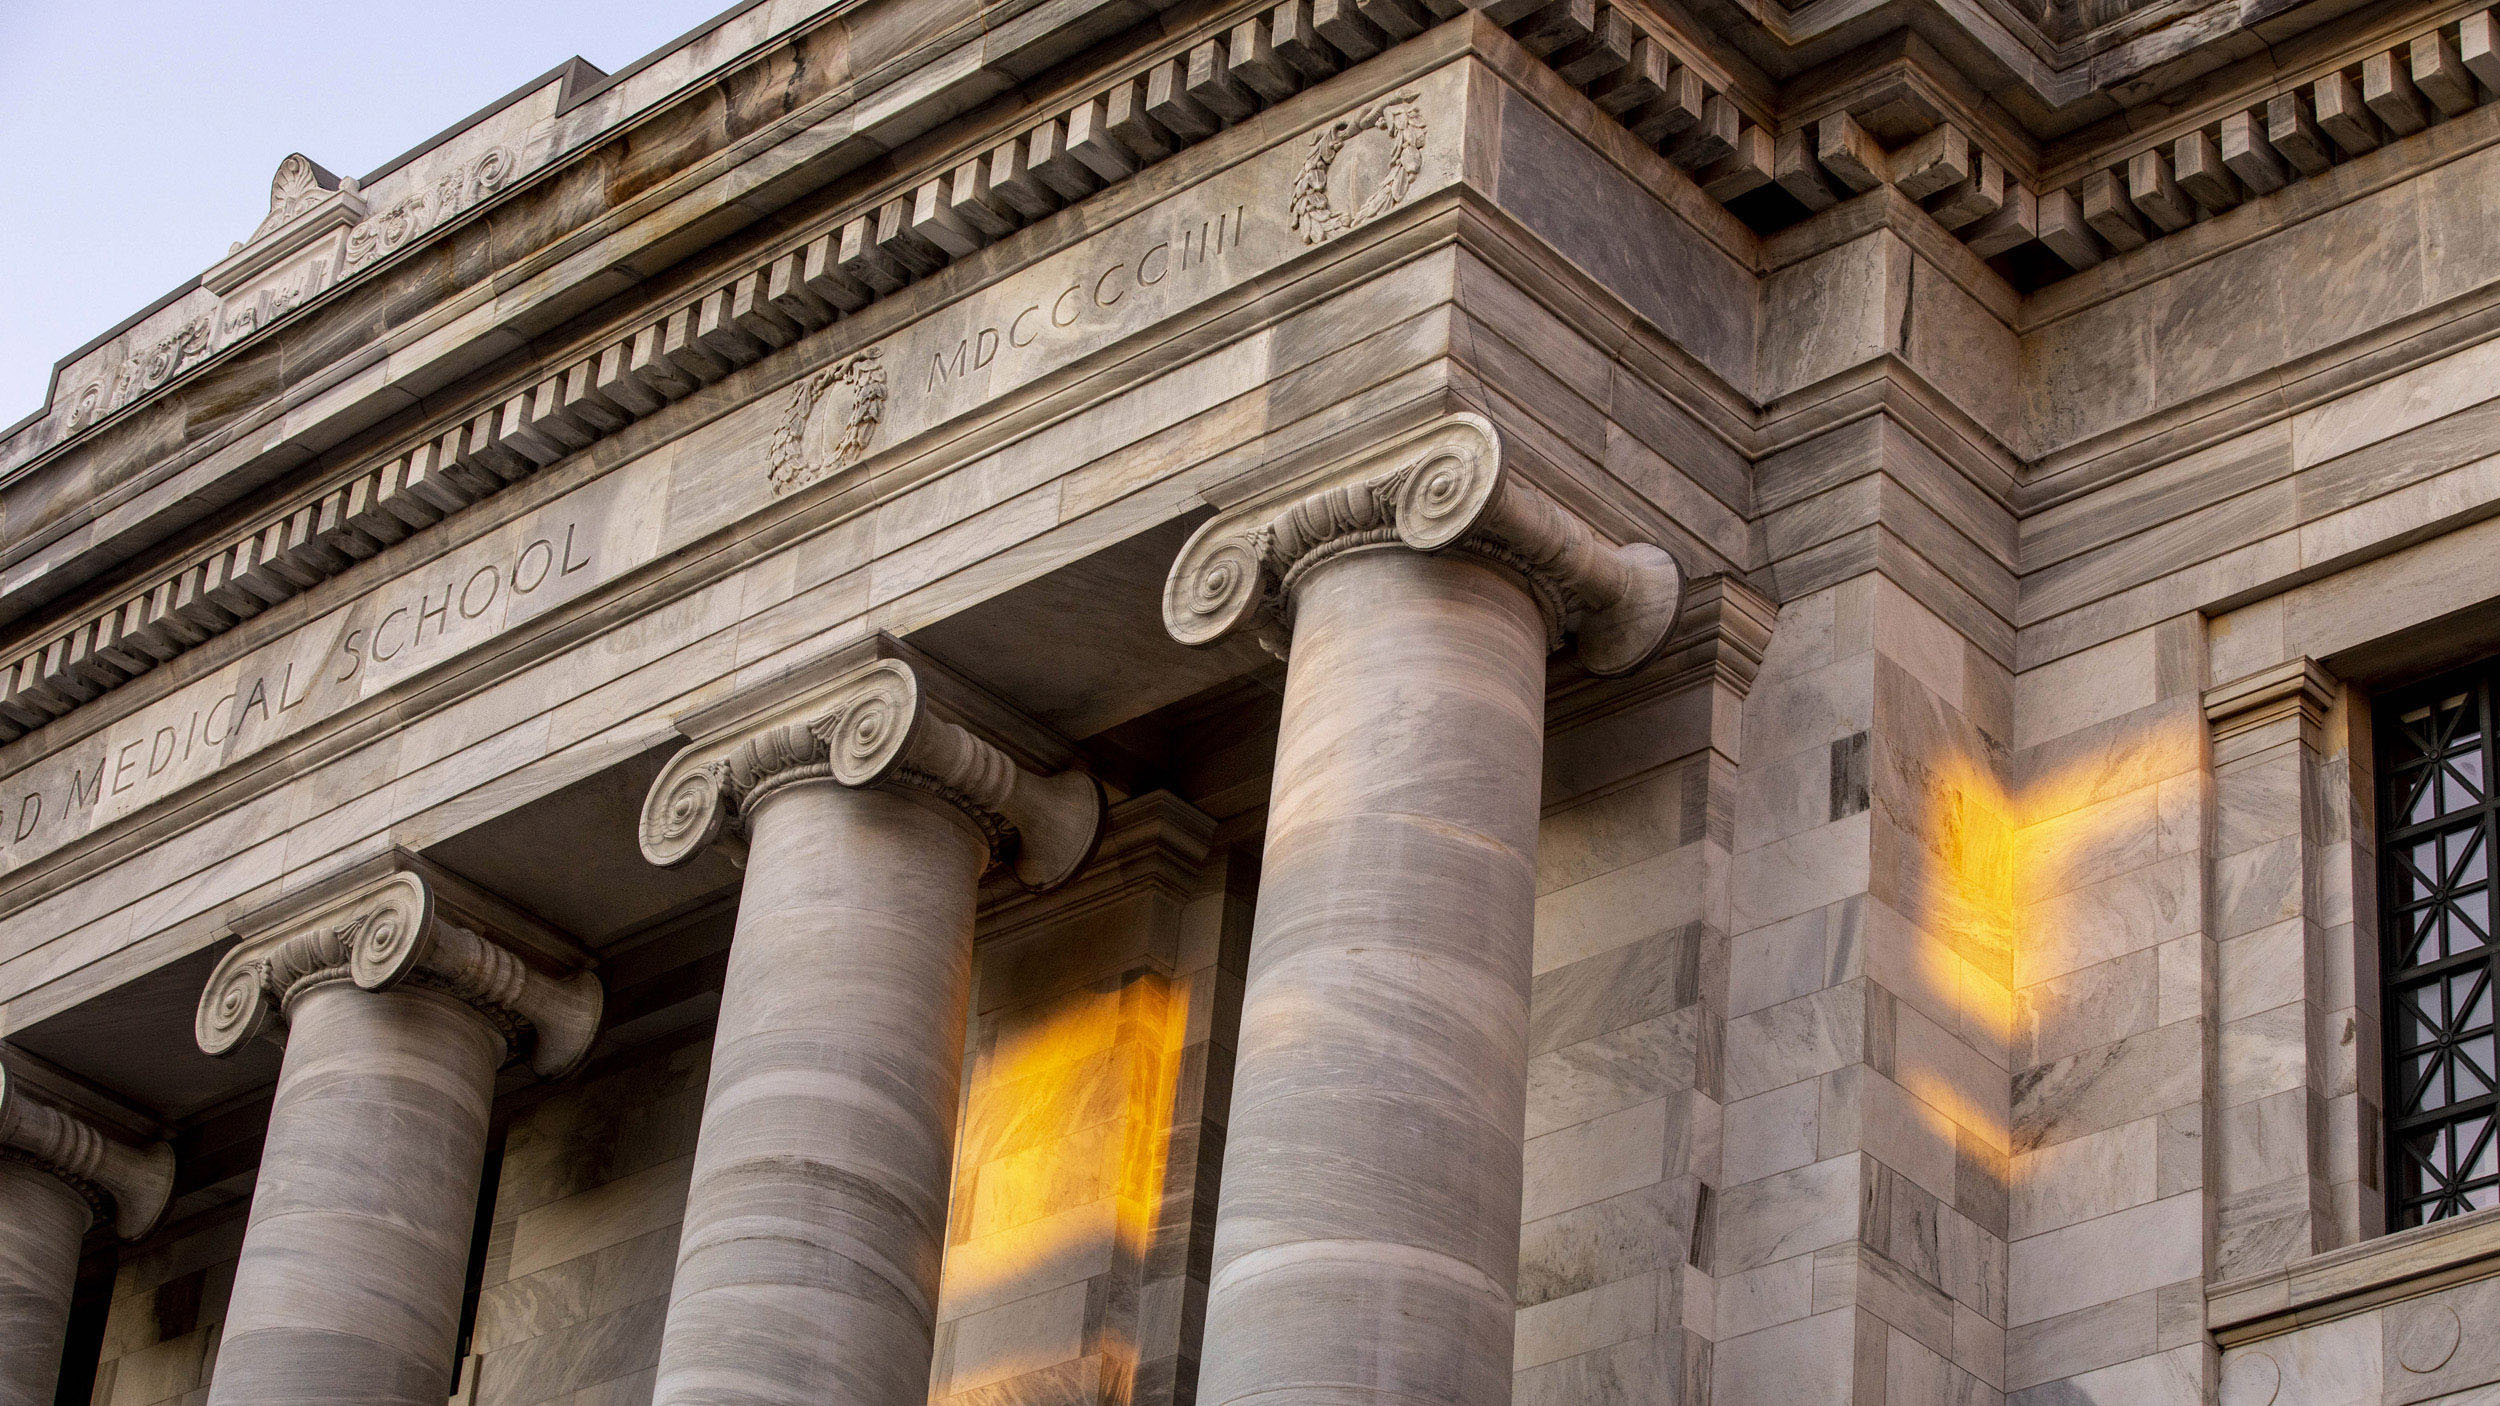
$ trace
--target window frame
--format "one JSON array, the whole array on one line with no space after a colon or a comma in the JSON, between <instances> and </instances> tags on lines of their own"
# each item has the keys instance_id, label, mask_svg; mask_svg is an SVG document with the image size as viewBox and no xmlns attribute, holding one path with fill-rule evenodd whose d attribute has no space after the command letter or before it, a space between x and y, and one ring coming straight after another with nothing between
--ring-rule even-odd
<instances>
[{"instance_id":1,"label":"window frame","mask_svg":"<svg viewBox=\"0 0 2500 1406\"><path fill-rule=\"evenodd\" d=\"M2500 655L2390 689L2371 701L2376 810L2378 975L2382 1068L2380 1148L2386 1231L2396 1232L2437 1223L2500 1205L2500 1060L2484 1071L2484 1092L2409 1114L2408 1058L2455 1042L2482 1037L2483 1026L2450 1029L2424 1044L2407 1044L2407 990L2481 967L2483 981L2476 1004L2500 1005L2500 877L2493 874L2494 845L2500 842L2500 788L2491 784L2500 754ZM2479 829L2484 938L2479 948L2405 965L2403 949L2411 929L2409 916L2443 900L2406 901L2415 886L2402 849L2425 837L2465 832L2470 826ZM2423 766L2439 766L2449 750L2424 759L2404 743L2403 715L2462 689L2477 713L2480 801L2416 822L2405 822L2406 783ZM2495 1163L2494 1177L2458 1179L2488 1198L2483 1205L2437 1213L2446 1193L2406 1194L2413 1169L2406 1139L2426 1128L2447 1126L2478 1115L2484 1120L2476 1148L2490 1146ZM2500 1048L2500 1025L2493 1025L2489 1039ZM2432 892L2446 890L2444 873Z\"/></svg>"}]
</instances>

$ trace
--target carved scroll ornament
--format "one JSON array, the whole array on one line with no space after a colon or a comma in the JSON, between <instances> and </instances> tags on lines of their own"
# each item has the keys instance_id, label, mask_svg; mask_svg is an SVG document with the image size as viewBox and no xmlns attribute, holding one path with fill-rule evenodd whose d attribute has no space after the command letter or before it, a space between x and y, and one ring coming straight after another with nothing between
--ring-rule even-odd
<instances>
[{"instance_id":1,"label":"carved scroll ornament","mask_svg":"<svg viewBox=\"0 0 2500 1406\"><path fill-rule=\"evenodd\" d=\"M900 659L880 659L731 737L698 742L677 755L654 783L641 814L640 841L646 860L665 867L685 863L737 825L777 788L820 779L856 789L878 787L913 792L958 811L982 834L995 861L1007 866L1021 884L1036 891L1062 884L1089 860L1102 829L1106 801L1092 776L1072 768L1045 776L1032 772L964 727L934 713L913 667Z\"/></svg>"},{"instance_id":2,"label":"carved scroll ornament","mask_svg":"<svg viewBox=\"0 0 2500 1406\"><path fill-rule=\"evenodd\" d=\"M403 987L431 990L475 1008L503 1032L511 1049L529 1045L531 1068L544 1078L562 1078L580 1065L597 1033L604 1000L599 981L588 971L557 979L532 967L506 947L437 913L432 891L421 876L401 871L352 889L308 914L241 943L226 955L211 976L195 1017L195 1035L203 1052L222 1056L271 1031L297 996L320 985L344 980L375 993Z\"/></svg>"},{"instance_id":3,"label":"carved scroll ornament","mask_svg":"<svg viewBox=\"0 0 2500 1406\"><path fill-rule=\"evenodd\" d=\"M1246 626L1280 649L1290 633L1294 587L1310 570L1344 551L1392 544L1423 552L1466 551L1511 568L1522 576L1542 604L1554 646L1573 636L1582 666L1601 677L1633 672L1656 654L1674 623L1683 592L1682 572L1666 551L1649 543L1611 544L1551 497L1504 467L1498 433L1482 416L1459 413L1399 439L1286 498L1257 500L1211 519L1186 543L1165 583L1164 616L1168 632L1184 645L1206 646Z\"/></svg>"},{"instance_id":4,"label":"carved scroll ornament","mask_svg":"<svg viewBox=\"0 0 2500 1406\"><path fill-rule=\"evenodd\" d=\"M55 1176L85 1198L99 1221L111 1225L120 1238L137 1239L155 1224L171 1195L175 1165L173 1149L161 1142L140 1149L101 1131L85 1118L33 1092L22 1078L0 1063L0 1158L27 1163Z\"/></svg>"}]
</instances>

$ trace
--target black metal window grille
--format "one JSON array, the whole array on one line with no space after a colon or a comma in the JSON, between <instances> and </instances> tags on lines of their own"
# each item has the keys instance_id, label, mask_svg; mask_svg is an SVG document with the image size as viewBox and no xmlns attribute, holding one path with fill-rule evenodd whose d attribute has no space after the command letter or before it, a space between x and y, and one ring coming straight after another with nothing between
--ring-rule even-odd
<instances>
[{"instance_id":1,"label":"black metal window grille","mask_svg":"<svg viewBox=\"0 0 2500 1406\"><path fill-rule=\"evenodd\" d=\"M2500 1105L2500 1032L2494 1027L2495 928L2491 860L2500 812L2491 783L2495 757L2494 695L2500 660L2493 660L2391 695L2377 708L2382 788L2380 815L2382 966L2385 993L2391 1227L2398 1230L2500 1204L2500 1147L2494 1140Z\"/></svg>"}]
</instances>

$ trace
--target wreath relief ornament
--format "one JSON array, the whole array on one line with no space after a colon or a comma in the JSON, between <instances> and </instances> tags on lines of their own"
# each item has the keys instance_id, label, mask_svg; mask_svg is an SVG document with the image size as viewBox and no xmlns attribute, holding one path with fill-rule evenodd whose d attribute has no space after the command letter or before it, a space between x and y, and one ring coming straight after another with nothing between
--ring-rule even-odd
<instances>
[{"instance_id":1,"label":"wreath relief ornament","mask_svg":"<svg viewBox=\"0 0 2500 1406\"><path fill-rule=\"evenodd\" d=\"M1387 97L1314 133L1307 158L1293 184L1290 207L1291 225L1306 244L1315 245L1376 218L1403 202L1421 173L1421 163L1428 127L1414 91ZM1336 209L1328 191L1334 167L1348 142L1367 132L1379 132L1388 139L1389 149L1381 176L1352 214Z\"/></svg>"},{"instance_id":2,"label":"wreath relief ornament","mask_svg":"<svg viewBox=\"0 0 2500 1406\"><path fill-rule=\"evenodd\" d=\"M768 473L777 493L786 492L855 466L867 456L883 418L889 385L879 348L872 346L802 379L794 386L783 418L776 430L770 452Z\"/></svg>"}]
</instances>

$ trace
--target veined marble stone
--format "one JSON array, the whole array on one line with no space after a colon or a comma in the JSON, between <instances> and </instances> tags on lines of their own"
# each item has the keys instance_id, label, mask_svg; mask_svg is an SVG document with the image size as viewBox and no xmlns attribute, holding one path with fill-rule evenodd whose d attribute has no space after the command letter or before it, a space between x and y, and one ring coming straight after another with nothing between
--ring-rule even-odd
<instances>
[{"instance_id":1,"label":"veined marble stone","mask_svg":"<svg viewBox=\"0 0 2500 1406\"><path fill-rule=\"evenodd\" d=\"M788 0L732 9L614 75L574 59L372 174L275 151L266 214L197 279L73 353L0 442L0 1406L855 1404L859 1406L2459 1406L2500 1393L2500 1031L2493 1027L2500 757L2500 10L1841 0L1777 11L1619 0Z\"/></svg>"}]
</instances>

